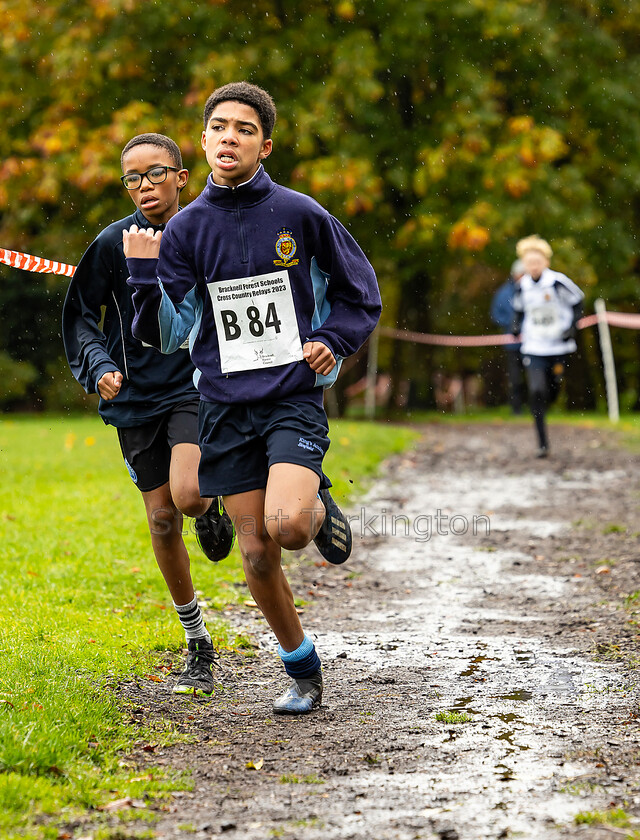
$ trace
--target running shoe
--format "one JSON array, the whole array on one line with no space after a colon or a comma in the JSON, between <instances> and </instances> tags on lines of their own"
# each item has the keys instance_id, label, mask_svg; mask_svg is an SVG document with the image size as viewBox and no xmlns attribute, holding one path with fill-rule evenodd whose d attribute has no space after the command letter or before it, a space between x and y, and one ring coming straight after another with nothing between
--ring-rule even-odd
<instances>
[{"instance_id":1,"label":"running shoe","mask_svg":"<svg viewBox=\"0 0 640 840\"><path fill-rule=\"evenodd\" d=\"M205 555L210 561L216 563L228 556L235 542L235 529L232 521L224 508L221 497L213 497L210 508L202 515L195 518L195 530L197 542Z\"/></svg>"},{"instance_id":2,"label":"running shoe","mask_svg":"<svg viewBox=\"0 0 640 840\"><path fill-rule=\"evenodd\" d=\"M337 565L344 563L349 557L352 549L352 535L350 526L348 521L331 496L328 489L320 489L318 495L325 507L326 513L322 526L314 539L314 543L323 557L330 563Z\"/></svg>"},{"instance_id":3,"label":"running shoe","mask_svg":"<svg viewBox=\"0 0 640 840\"><path fill-rule=\"evenodd\" d=\"M188 642L188 653L185 668L173 689L173 693L210 697L214 690L214 681L211 668L219 657L211 642L207 637L202 638L192 639Z\"/></svg>"},{"instance_id":4,"label":"running shoe","mask_svg":"<svg viewBox=\"0 0 640 840\"><path fill-rule=\"evenodd\" d=\"M307 714L320 705L322 699L323 687L322 671L319 670L308 678L302 679L294 679L287 691L274 701L273 710L276 714L289 715L298 715Z\"/></svg>"}]
</instances>

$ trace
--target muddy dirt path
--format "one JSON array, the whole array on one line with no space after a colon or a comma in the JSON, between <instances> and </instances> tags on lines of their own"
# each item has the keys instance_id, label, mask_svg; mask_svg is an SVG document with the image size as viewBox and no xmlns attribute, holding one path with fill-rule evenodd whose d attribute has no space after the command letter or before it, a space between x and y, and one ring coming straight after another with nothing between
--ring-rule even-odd
<instances>
[{"instance_id":1,"label":"muddy dirt path","mask_svg":"<svg viewBox=\"0 0 640 840\"><path fill-rule=\"evenodd\" d=\"M532 430L527 426L430 427L415 451L390 463L370 495L352 508L355 548L351 561L338 569L319 564L316 552L289 557L294 592L306 601L304 623L323 659L326 689L323 708L303 719L279 719L271 713L271 702L286 683L270 633L256 611L247 606L230 611L228 618L255 639L257 656L224 658L223 689L212 702L193 702L170 695L171 681L126 686L132 714L168 717L192 741L150 753L137 748L128 759L142 773L150 764L191 770L194 786L165 804L153 829L159 840L181 837L254 840L273 837L309 839L522 838L627 837L640 828L639 672L635 668L640 655L635 592L640 591L640 458L622 450L611 435L592 430L552 429L553 457L544 462L533 458ZM630 826L576 823L575 816L624 809Z\"/></svg>"}]
</instances>

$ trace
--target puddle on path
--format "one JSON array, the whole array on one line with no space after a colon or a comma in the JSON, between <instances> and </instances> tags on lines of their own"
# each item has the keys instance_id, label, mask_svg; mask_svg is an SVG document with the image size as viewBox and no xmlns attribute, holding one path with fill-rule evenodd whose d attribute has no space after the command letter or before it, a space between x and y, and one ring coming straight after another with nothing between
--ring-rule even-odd
<instances>
[{"instance_id":1,"label":"puddle on path","mask_svg":"<svg viewBox=\"0 0 640 840\"><path fill-rule=\"evenodd\" d=\"M422 476L409 466L399 469L394 481L382 482L352 515L355 542L354 561L367 563L367 577L381 580L379 596L358 608L345 607L334 627L312 619L306 630L314 636L327 671L326 710L339 705L345 694L337 691L332 699L331 660L349 660L357 691L371 691L385 697L378 722L388 739L389 753L358 773L362 756L350 752L347 775L327 772L320 790L310 793L297 784L290 791L271 790L269 804L281 810L284 829L267 813L264 822L246 823L227 836L255 840L278 835L304 840L411 840L421 839L476 840L516 836L533 840L556 840L580 810L602 810L609 803L605 793L580 786L589 768L566 758L583 744L582 734L600 714L628 713L632 695L615 666L592 662L562 645L552 646L536 635L537 611L544 602L569 599L581 580L538 574L534 558L509 550L487 551L473 541L474 527L482 538L490 531L521 531L535 539L561 533L569 525L527 517L527 512L553 498L564 504L574 491L603 486L604 474L578 470L559 475L539 473L520 478L486 470L482 475L434 471ZM408 733L415 734L416 753L396 771L393 766L393 742L409 744ZM304 817L304 830L290 829L291 813ZM354 743L359 749L366 740L354 734L363 722L353 719ZM274 642L266 629L260 641L271 652ZM612 470L608 477L612 484L625 475Z\"/></svg>"},{"instance_id":2,"label":"puddle on path","mask_svg":"<svg viewBox=\"0 0 640 840\"><path fill-rule=\"evenodd\" d=\"M571 744L580 743L580 733L596 709L610 708L619 679L615 668L577 656L560 645L553 649L534 636L536 598L569 597L574 582L536 574L530 558L507 551L485 552L463 544L455 533L435 533L427 540L417 540L415 532L398 529L394 535L367 543L367 563L373 570L400 577L404 591L385 595L374 610L354 614L341 624L340 632L317 632L317 643L325 660L345 656L362 664L363 673L379 680L399 666L422 670L429 690L424 702L431 718L424 727L426 747L438 751L439 760L431 765L427 757L420 772L405 774L369 772L349 777L350 788L360 790L356 812L340 815L343 836L325 825L326 836L398 838L437 835L415 833L422 826L451 824L460 840L517 835L538 840L559 836L554 826L570 823L577 812L590 809L588 800L560 791L585 769L564 759ZM439 511L468 520L490 510L491 527L498 530L524 529L534 537L562 532L563 524L513 518L514 501L525 510L553 490L586 487L602 482L602 476L584 472L571 478L537 475L524 480L500 475L475 477L470 488L469 476L430 476L417 485L401 510L412 521L436 510L425 510L435 499ZM401 483L369 497L364 504L368 517L388 515L401 492ZM506 591L529 597L534 610L526 615L491 605L491 593ZM526 626L526 634L497 635L487 630L494 621L508 621L511 627ZM464 713L467 723L433 723L436 713ZM521 561L518 574L509 571L515 559ZM509 518L500 516L502 506L509 506Z\"/></svg>"}]
</instances>

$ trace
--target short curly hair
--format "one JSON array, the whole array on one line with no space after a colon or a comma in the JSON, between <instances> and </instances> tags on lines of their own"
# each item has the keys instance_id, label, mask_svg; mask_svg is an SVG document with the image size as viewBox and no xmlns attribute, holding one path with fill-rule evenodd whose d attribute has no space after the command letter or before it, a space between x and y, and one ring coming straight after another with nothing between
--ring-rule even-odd
<instances>
[{"instance_id":1,"label":"short curly hair","mask_svg":"<svg viewBox=\"0 0 640 840\"><path fill-rule=\"evenodd\" d=\"M180 149L176 143L170 138L164 135L156 133L145 133L136 136L129 140L123 149L121 155L121 166L122 166L125 154L133 148L140 145L152 145L163 149L168 152L170 159L177 169L183 169L183 164Z\"/></svg>"},{"instance_id":2,"label":"short curly hair","mask_svg":"<svg viewBox=\"0 0 640 840\"><path fill-rule=\"evenodd\" d=\"M516 246L516 253L519 258L523 257L525 253L532 250L537 251L543 255L547 260L551 260L553 253L552 249L548 242L537 235L532 235L519 240Z\"/></svg>"},{"instance_id":3,"label":"short curly hair","mask_svg":"<svg viewBox=\"0 0 640 840\"><path fill-rule=\"evenodd\" d=\"M204 107L204 125L205 131L211 115L216 106L222 102L233 101L245 104L253 108L258 115L265 140L271 138L276 119L276 107L271 95L261 88L248 82L243 81L228 84L216 89L208 98Z\"/></svg>"}]
</instances>

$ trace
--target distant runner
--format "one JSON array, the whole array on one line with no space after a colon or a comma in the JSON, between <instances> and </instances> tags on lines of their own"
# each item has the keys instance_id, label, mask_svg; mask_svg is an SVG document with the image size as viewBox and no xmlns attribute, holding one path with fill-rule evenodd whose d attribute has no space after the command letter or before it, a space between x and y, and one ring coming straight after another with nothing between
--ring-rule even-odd
<instances>
[{"instance_id":1,"label":"distant runner","mask_svg":"<svg viewBox=\"0 0 640 840\"><path fill-rule=\"evenodd\" d=\"M513 297L514 318L513 333L521 336L521 354L527 378L530 406L534 419L539 445L536 457L543 458L549 455L549 447L545 416L547 410L559 393L567 355L576 351L577 323L582 313L584 295L574 282L565 275L549 268L552 252L549 242L534 234L519 241L516 248L518 258L522 260L525 272Z\"/></svg>"}]
</instances>

